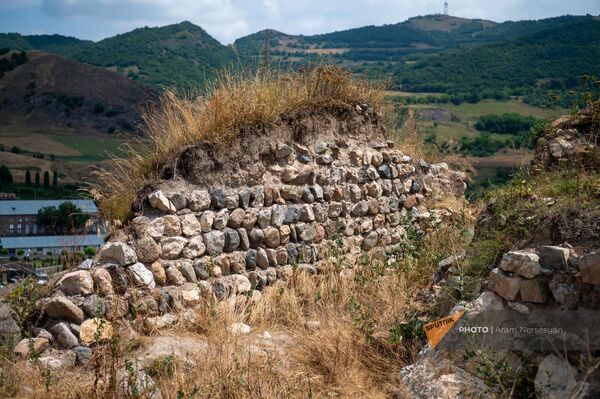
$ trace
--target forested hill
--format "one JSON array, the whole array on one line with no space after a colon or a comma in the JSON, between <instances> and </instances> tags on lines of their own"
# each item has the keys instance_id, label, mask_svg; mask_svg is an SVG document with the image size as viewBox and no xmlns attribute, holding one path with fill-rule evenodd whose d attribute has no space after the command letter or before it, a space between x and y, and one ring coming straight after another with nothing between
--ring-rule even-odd
<instances>
[{"instance_id":1,"label":"forested hill","mask_svg":"<svg viewBox=\"0 0 600 399\"><path fill-rule=\"evenodd\" d=\"M216 71L232 63L234 59L232 48L223 45L199 27L186 21L181 23L157 28L141 28L96 42L84 41L57 35L47 36L23 36L16 34L0 34L0 47L27 49L37 49L53 52L78 61L115 70L134 80L149 84L168 85L200 85L215 75Z\"/></svg>"},{"instance_id":2,"label":"forested hill","mask_svg":"<svg viewBox=\"0 0 600 399\"><path fill-rule=\"evenodd\" d=\"M559 24L537 32L500 43L474 47L461 47L423 58L414 63L404 63L394 67L395 77L401 88L408 91L445 92L450 94L475 93L483 97L492 97L510 94L528 96L529 102L538 103L548 96L550 91L563 92L578 86L580 77L586 75L600 75L600 19L592 17L558 20Z\"/></svg>"},{"instance_id":3,"label":"forested hill","mask_svg":"<svg viewBox=\"0 0 600 399\"><path fill-rule=\"evenodd\" d=\"M292 35L272 30L265 30L236 40L232 46L224 46L198 26L187 22L156 28L141 28L97 42L86 41L58 35L38 35L0 34L0 47L29 50L34 49L55 53L71 59L117 71L131 79L148 84L176 86L201 85L223 68L241 64L258 65L259 58L267 56L274 66L299 67L325 56L339 64L376 77L393 76L393 88L406 91L442 92L447 94L446 100L468 101L480 98L506 98L511 95L524 95L527 101L538 104L548 101L548 94L554 91L564 94L578 83L579 75L599 75L600 18L591 16L566 16L535 21L523 21L499 23L439 15L412 18L402 23L380 26L370 26L311 36Z\"/></svg>"}]
</instances>

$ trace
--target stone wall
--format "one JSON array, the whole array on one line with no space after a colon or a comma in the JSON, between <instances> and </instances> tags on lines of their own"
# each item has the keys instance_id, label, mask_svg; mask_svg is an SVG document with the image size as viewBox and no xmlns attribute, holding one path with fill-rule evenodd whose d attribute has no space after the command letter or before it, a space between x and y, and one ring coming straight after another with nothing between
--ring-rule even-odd
<instances>
[{"instance_id":1,"label":"stone wall","mask_svg":"<svg viewBox=\"0 0 600 399\"><path fill-rule=\"evenodd\" d=\"M252 289L259 289L290 273L295 266L314 274L335 239L345 253L350 255L400 243L405 238L407 225L422 231L439 223L452 212L446 209L431 209L427 205L447 196L462 196L464 188L464 174L450 170L446 164L428 164L424 161L416 162L393 147L392 143L372 143L370 148L353 147L339 141L335 143L317 142L311 149L296 143L280 143L274 146L273 162L266 172L270 175L269 183L250 187L220 188L210 192L180 179L165 181L148 194L144 211L99 252L96 261L97 266L123 269L136 286L176 285L201 280L232 280L227 276L236 275L248 280ZM228 296L226 284L218 284L217 296Z\"/></svg>"},{"instance_id":2,"label":"stone wall","mask_svg":"<svg viewBox=\"0 0 600 399\"><path fill-rule=\"evenodd\" d=\"M38 325L38 343L43 346L53 340L60 348L75 349L75 353L89 353L86 348L101 337L97 330L108 331L122 318L141 316L147 330L156 330L175 322L207 295L221 299L257 300L265 287L286 279L296 270L317 273L333 247L337 255L344 257L343 265L350 268L361 253L395 246L407 238L407 232L424 234L454 215L449 199L463 200L465 173L453 171L444 163L434 164L412 159L381 138L381 133L362 136L360 130L346 136L342 129L317 136L315 132L298 135L286 128L284 132L272 136L279 141L255 141L252 148L253 154L240 164L217 168L219 156L204 154L211 160L186 167L195 178L185 180L181 175L155 183L141 191L136 202L139 211L127 225L114 232L95 257L92 268L69 272L53 283L51 296L42 301L43 316ZM228 167L232 174L250 159L261 163L253 167L250 182L259 184L240 185L238 177L229 179L223 171ZM360 114L372 126L379 126L372 116Z\"/></svg>"}]
</instances>

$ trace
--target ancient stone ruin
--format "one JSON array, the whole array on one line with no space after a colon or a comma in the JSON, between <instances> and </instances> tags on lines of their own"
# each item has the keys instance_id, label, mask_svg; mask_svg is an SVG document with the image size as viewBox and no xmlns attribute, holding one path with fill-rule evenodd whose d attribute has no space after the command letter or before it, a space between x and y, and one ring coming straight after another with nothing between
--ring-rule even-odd
<instances>
[{"instance_id":1,"label":"ancient stone ruin","mask_svg":"<svg viewBox=\"0 0 600 399\"><path fill-rule=\"evenodd\" d=\"M137 214L125 227L114 232L95 257L93 269L68 272L54 283L52 295L43 301L43 315L35 342L41 352L52 340L61 348L89 355L87 347L110 336L115 320L130 316L132 309L144 315L145 329L152 331L175 323L185 309L191 309L207 295L222 299L235 299L237 295L258 300L262 289L290 276L294 270L318 273L322 261L333 247L345 257L344 265L348 268L361 252L384 249L404 241L408 229L422 235L453 215L454 210L436 205L450 197L463 198L465 174L451 170L445 163L431 164L404 154L388 141L378 115L366 105L358 105L347 116L318 120L310 116L283 122L265 134L243 135L223 149L201 143L194 147L183 149L164 170L165 179L141 190L136 202Z\"/></svg>"}]
</instances>

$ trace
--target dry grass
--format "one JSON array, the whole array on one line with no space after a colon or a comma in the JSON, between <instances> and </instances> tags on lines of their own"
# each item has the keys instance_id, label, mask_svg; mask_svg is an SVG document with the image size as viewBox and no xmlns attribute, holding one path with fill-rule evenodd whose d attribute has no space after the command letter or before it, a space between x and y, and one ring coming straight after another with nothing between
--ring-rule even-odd
<instances>
[{"instance_id":1,"label":"dry grass","mask_svg":"<svg viewBox=\"0 0 600 399\"><path fill-rule=\"evenodd\" d=\"M206 298L198 308L195 323L183 323L160 333L180 337L184 336L208 344L205 352L188 362L167 358L146 369L153 378L163 398L321 398L325 397L366 398L407 397L398 378L399 369L413 360L424 341L420 331L419 317L429 319L428 306L417 299L429 286L432 272L441 258L458 253L464 249L460 228L450 226L425 238L410 236L406 244L396 252L360 257L351 272L340 273L344 261L338 248L332 247L326 263L315 277L296 270L289 280L264 290L260 301L242 300L218 302ZM123 391L124 369L140 344L153 338L127 340L122 336L112 344L95 348L93 365L64 371L44 372L41 367L20 361L15 368L7 361L0 363L0 387L12 397L27 398L116 398L133 397L131 389ZM231 335L229 328L233 322L244 322L252 326L254 332L248 336ZM271 333L273 344L269 351L255 350L264 331ZM151 397L141 386L136 388L140 398ZM319 329L309 328L311 322L320 324ZM96 375L99 383L93 387Z\"/></svg>"},{"instance_id":2,"label":"dry grass","mask_svg":"<svg viewBox=\"0 0 600 399\"><path fill-rule=\"evenodd\" d=\"M359 103L367 103L376 109L383 108L383 86L354 78L349 72L334 66L321 66L292 73L270 72L262 71L250 76L241 76L223 72L205 96L182 96L170 91L164 92L157 103L146 110L143 125L145 137L125 147L126 159L114 159L110 167L96 171L96 182L91 191L98 199L104 216L110 220L125 220L129 215L129 207L136 193L144 184L157 178L164 162L177 152L190 145L203 141L219 146L224 146L236 137L243 126L266 126L275 122L282 115L303 108L318 110L352 106Z\"/></svg>"}]
</instances>

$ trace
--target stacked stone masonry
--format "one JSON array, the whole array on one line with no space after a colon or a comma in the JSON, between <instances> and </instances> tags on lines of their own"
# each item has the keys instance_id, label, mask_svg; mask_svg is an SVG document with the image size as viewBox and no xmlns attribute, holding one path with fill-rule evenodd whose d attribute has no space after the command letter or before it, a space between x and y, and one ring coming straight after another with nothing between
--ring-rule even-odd
<instances>
[{"instance_id":1,"label":"stacked stone masonry","mask_svg":"<svg viewBox=\"0 0 600 399\"><path fill-rule=\"evenodd\" d=\"M150 208L131 222L131 235L126 243L108 244L98 255L97 264L103 266L113 261L111 245L126 246L131 255L126 261L116 262L115 267L124 267L137 285L175 285L236 275L247 277L253 289L259 289L290 273L294 266L314 273L334 241L341 242L344 253L351 254L397 244L405 237L407 224L412 224L421 230L439 223L450 213L445 209L426 209L426 200L437 191L462 196L465 174L450 170L446 164L428 164L423 161L416 162L394 149L392 143L374 143L367 149L351 148L343 145L319 142L312 149L296 144L278 144L273 155L276 161L270 166L270 174L278 178L279 182L250 187L222 188L210 192L181 181L171 182L148 196Z\"/></svg>"},{"instance_id":2,"label":"stacked stone masonry","mask_svg":"<svg viewBox=\"0 0 600 399\"><path fill-rule=\"evenodd\" d=\"M217 299L257 299L265 287L286 279L296 270L317 273L332 246L346 257L354 259L362 252L396 245L406 238L408 228L424 232L443 222L453 211L431 205L448 196L463 197L465 174L451 170L446 164L430 164L412 159L393 147L392 143L373 143L367 148L338 143L319 142L310 148L295 143L275 145L264 184L245 187L222 187L210 191L180 179L164 181L145 195L144 208L126 227L115 232L95 257L92 269L72 271L62 276L53 286L53 295L42 300L45 317L39 325L38 338L54 342L60 347L83 353L97 340L107 338L113 322L131 314L142 315L147 330L160 329L174 322L208 295Z\"/></svg>"}]
</instances>

